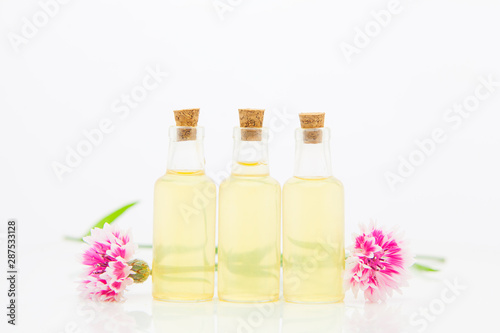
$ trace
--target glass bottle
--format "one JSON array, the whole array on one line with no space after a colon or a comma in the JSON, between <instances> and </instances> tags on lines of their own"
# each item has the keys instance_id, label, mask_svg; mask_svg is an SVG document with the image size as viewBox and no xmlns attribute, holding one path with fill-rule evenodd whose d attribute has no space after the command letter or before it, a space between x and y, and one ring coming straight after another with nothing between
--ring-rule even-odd
<instances>
[{"instance_id":1,"label":"glass bottle","mask_svg":"<svg viewBox=\"0 0 500 333\"><path fill-rule=\"evenodd\" d=\"M232 170L231 175L220 184L219 196L219 210L218 293L219 299L224 301L241 302L266 302L278 300L279 296L280 274L281 192L281 187L278 182L269 176L268 153L267 147L268 133L267 128L244 128L236 127L234 131L234 149Z\"/></svg>"},{"instance_id":2,"label":"glass bottle","mask_svg":"<svg viewBox=\"0 0 500 333\"><path fill-rule=\"evenodd\" d=\"M215 248L216 199L216 185L204 172L205 163L203 145L204 130L202 127L174 126L169 131L170 140L167 169L167 173L156 181L154 192L154 222L152 275L153 281L153 297L158 300L173 301L203 301L212 299L214 290Z\"/></svg>"},{"instance_id":3,"label":"glass bottle","mask_svg":"<svg viewBox=\"0 0 500 333\"><path fill-rule=\"evenodd\" d=\"M343 301L344 296L342 276L343 276L345 256L344 243L344 193L342 183L332 176L329 140L330 132L328 128L302 128L296 130L296 144L294 176L285 183L283 190L283 251L284 297L286 301L302 303L326 303Z\"/></svg>"}]
</instances>

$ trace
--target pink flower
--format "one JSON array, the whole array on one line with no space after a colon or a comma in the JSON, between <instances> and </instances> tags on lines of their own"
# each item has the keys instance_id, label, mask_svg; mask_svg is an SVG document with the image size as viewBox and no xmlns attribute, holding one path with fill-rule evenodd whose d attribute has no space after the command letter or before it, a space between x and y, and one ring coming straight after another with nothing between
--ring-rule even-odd
<instances>
[{"instance_id":1,"label":"pink flower","mask_svg":"<svg viewBox=\"0 0 500 333\"><path fill-rule=\"evenodd\" d=\"M87 266L86 277L82 282L81 288L83 297L96 301L109 302L119 302L124 299L123 294L127 286L133 284L135 280L131 276L133 266L128 263L132 258L137 246L131 239L128 233L119 231L113 226L106 223L102 229L98 228L91 229L91 235L83 239L89 246L82 256L82 263Z\"/></svg>"},{"instance_id":2,"label":"pink flower","mask_svg":"<svg viewBox=\"0 0 500 333\"><path fill-rule=\"evenodd\" d=\"M371 302L383 301L395 291L401 293L400 287L408 286L407 280L408 276L407 270L414 262L413 257L408 250L406 242L402 239L402 235L394 230L387 232L382 228L378 227L372 222L369 227L360 226L362 233L354 236L355 245L350 248L351 252L346 261L346 267L345 284L346 290L352 289L356 298L360 289L364 294L365 299Z\"/></svg>"}]
</instances>

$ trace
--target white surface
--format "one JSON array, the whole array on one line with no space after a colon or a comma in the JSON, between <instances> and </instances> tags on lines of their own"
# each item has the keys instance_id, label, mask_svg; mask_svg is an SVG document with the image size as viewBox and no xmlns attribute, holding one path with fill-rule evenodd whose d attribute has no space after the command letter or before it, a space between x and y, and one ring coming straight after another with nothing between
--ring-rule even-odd
<instances>
[{"instance_id":1,"label":"white surface","mask_svg":"<svg viewBox=\"0 0 500 333\"><path fill-rule=\"evenodd\" d=\"M471 287L428 328L439 331L441 327L467 331L493 323L494 282L498 273L496 244L500 230L499 192L500 146L500 90L499 86L465 118L446 118L450 108L474 95L483 76L500 80L498 39L500 3L494 0L400 0L400 9L386 26L348 62L340 49L343 42L352 44L357 30L375 22L371 12L388 9L390 1L224 0L234 7L220 19L211 0L131 1L69 1L16 52L8 40L12 33L20 34L25 21L40 13L39 0L0 1L0 206L0 221L13 217L19 219L20 303L19 322L26 327L45 327L51 332L73 319L80 323L72 282L77 268L67 262L77 253L71 244L60 243L63 235L79 236L106 213L135 200L141 201L118 222L122 227L133 227L135 239L141 243L151 243L153 182L165 171L168 127L174 123L172 109L201 107L200 125L206 128L207 173L218 179L231 158L231 135L239 107L266 107L265 125L274 129L274 137L270 145L271 174L282 183L293 173L293 129L298 126L297 112L326 111L326 124L332 129L333 171L346 187L346 238L362 223L374 218L389 226L399 224L417 244L424 244L419 253L449 254L450 263L442 278L461 278ZM389 310L370 308L366 318L346 301L344 325L391 316L391 306L406 313L436 297L444 283L420 279L403 296L388 302ZM392 191L383 174L397 171L399 155L405 158L416 151L415 140L428 139L440 127L447 137L404 182ZM114 126L71 173L59 180L50 165L65 160L68 146L73 149L85 139L83 132L94 129L107 118ZM152 307L147 285L130 292L130 301L115 313L120 316L129 311L142 311L137 320L163 321L152 317ZM159 79L143 101L127 115L121 96L139 88L155 68L168 73L168 77ZM214 313L221 328L220 304L193 307L195 313ZM281 307L281 325L292 332L302 325L287 325L287 307ZM181 322L191 308L173 308L171 314ZM0 303L5 302L4 279L0 279ZM332 307L332 317L342 316Z\"/></svg>"},{"instance_id":2,"label":"white surface","mask_svg":"<svg viewBox=\"0 0 500 333\"><path fill-rule=\"evenodd\" d=\"M362 299L354 300L352 293L347 293L345 303L326 305L303 305L288 303L282 301L262 305L236 304L217 301L197 303L170 303L153 301L151 296L151 280L141 285L132 285L126 295L128 300L122 304L101 304L83 301L78 298L75 287L81 267L75 255L82 249L82 244L64 242L45 245L42 250L23 255L21 274L21 292L18 331L27 332L160 332L199 333L212 332L227 333L242 332L302 333L359 332L374 333L491 331L496 322L497 303L500 293L486 276L497 277L500 272L498 265L491 265L499 256L491 251L477 251L461 244L443 243L431 243L415 244L418 250L426 249L448 257L448 261L440 273L414 274L409 287L404 289L404 294L395 296L383 304L365 304ZM137 257L150 261L151 251L144 249L137 252ZM419 314L421 308L428 309L433 320L426 320ZM47 270L46 261L40 258L47 258L55 268ZM449 283L459 285L461 289L450 289Z\"/></svg>"}]
</instances>

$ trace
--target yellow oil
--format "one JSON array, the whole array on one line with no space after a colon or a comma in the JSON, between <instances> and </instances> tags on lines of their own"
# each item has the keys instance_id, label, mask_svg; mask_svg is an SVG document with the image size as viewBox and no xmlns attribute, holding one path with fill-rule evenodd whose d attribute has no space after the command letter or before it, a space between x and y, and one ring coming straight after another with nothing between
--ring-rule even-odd
<instances>
[{"instance_id":1,"label":"yellow oil","mask_svg":"<svg viewBox=\"0 0 500 333\"><path fill-rule=\"evenodd\" d=\"M158 179L155 185L154 196L154 222L152 275L153 281L153 297L160 300L175 301L200 301L213 299L214 289L216 201L216 187L210 178L205 175L203 171L168 171L166 175Z\"/></svg>"},{"instance_id":2,"label":"yellow oil","mask_svg":"<svg viewBox=\"0 0 500 333\"><path fill-rule=\"evenodd\" d=\"M218 294L219 298L224 301L243 302L263 302L274 301L279 298L280 270L280 228L281 212L280 201L281 189L280 184L266 173L267 166L253 163L240 163L236 171L220 185L219 210Z\"/></svg>"},{"instance_id":3,"label":"yellow oil","mask_svg":"<svg viewBox=\"0 0 500 333\"><path fill-rule=\"evenodd\" d=\"M306 179L294 177L285 183L283 190L283 243L284 297L287 301L303 303L326 303L343 301L344 296L342 275L343 276L345 258L344 241L344 199L343 186L340 181L332 177L322 178L310 178Z\"/></svg>"}]
</instances>

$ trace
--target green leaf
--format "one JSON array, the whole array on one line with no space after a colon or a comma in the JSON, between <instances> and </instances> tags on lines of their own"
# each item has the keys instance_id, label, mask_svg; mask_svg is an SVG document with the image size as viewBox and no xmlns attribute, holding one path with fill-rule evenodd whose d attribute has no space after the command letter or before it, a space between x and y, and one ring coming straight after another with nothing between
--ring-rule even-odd
<instances>
[{"instance_id":1,"label":"green leaf","mask_svg":"<svg viewBox=\"0 0 500 333\"><path fill-rule=\"evenodd\" d=\"M103 228L104 224L107 223L111 224L112 222L120 216L127 210L131 207L138 203L139 202L133 202L122 207L108 215L95 224L91 229L96 228ZM83 237L89 236L91 234L89 229L89 232L84 235Z\"/></svg>"},{"instance_id":2,"label":"green leaf","mask_svg":"<svg viewBox=\"0 0 500 333\"><path fill-rule=\"evenodd\" d=\"M255 249L251 251L239 252L237 256L237 260L233 260L227 261L225 266L229 272L233 274L246 276L261 277L275 276L275 271L276 265L272 264L264 265L261 264L262 262L274 246L269 245L261 249ZM232 252L227 252L226 257L236 258L236 255ZM225 254L221 249L221 255Z\"/></svg>"},{"instance_id":3,"label":"green leaf","mask_svg":"<svg viewBox=\"0 0 500 333\"><path fill-rule=\"evenodd\" d=\"M288 237L288 240L294 245L301 248L308 249L316 249L318 246L318 242L309 242L296 240L290 237Z\"/></svg>"},{"instance_id":4,"label":"green leaf","mask_svg":"<svg viewBox=\"0 0 500 333\"><path fill-rule=\"evenodd\" d=\"M446 259L444 257L440 257L427 255L417 255L414 257L418 260L427 260L439 262L444 263L446 262Z\"/></svg>"},{"instance_id":5,"label":"green leaf","mask_svg":"<svg viewBox=\"0 0 500 333\"><path fill-rule=\"evenodd\" d=\"M432 268L428 266L416 263L411 267L413 268L420 271L433 272L437 272L440 270Z\"/></svg>"}]
</instances>

